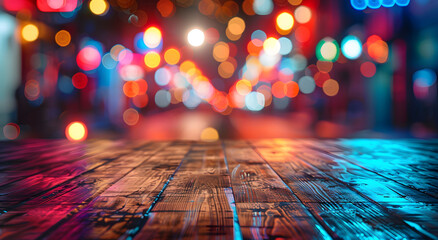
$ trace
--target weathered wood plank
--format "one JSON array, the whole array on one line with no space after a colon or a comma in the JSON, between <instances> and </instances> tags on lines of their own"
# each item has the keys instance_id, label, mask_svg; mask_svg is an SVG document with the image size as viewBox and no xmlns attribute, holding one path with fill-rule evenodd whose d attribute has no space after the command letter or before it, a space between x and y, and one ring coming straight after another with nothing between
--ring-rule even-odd
<instances>
[{"instance_id":1,"label":"weathered wood plank","mask_svg":"<svg viewBox=\"0 0 438 240\"><path fill-rule=\"evenodd\" d=\"M220 143L199 143L194 145L188 155L183 159L180 167L167 187L163 192L158 202L152 209L147 222L136 237L136 239L171 239L180 238L213 239L234 239L236 233L240 232L240 228L235 224L232 207L232 196L230 180L224 160Z\"/></svg>"},{"instance_id":2,"label":"weathered wood plank","mask_svg":"<svg viewBox=\"0 0 438 240\"><path fill-rule=\"evenodd\" d=\"M51 229L45 232L42 236L47 239L56 239L61 233L68 238L79 239L111 239L124 238L128 237L138 230L137 227L143 220L144 216L155 201L157 197L165 186L167 182L179 165L181 160L190 148L190 144L185 143L183 144L176 142L163 149L154 149L159 151L149 159L141 160L137 158L137 166L131 171L113 184L91 201L74 216L66 218L59 222L57 227Z\"/></svg>"},{"instance_id":3,"label":"weathered wood plank","mask_svg":"<svg viewBox=\"0 0 438 240\"><path fill-rule=\"evenodd\" d=\"M401 142L397 142L385 140L341 140L336 143L343 146L343 150L334 152L328 151L323 144L312 144L311 147L337 159L341 159L358 166L367 171L373 172L381 177L408 188L414 189L438 199L438 178L436 169L438 169L438 154L432 153L426 149L417 150L413 148L411 143L406 141Z\"/></svg>"},{"instance_id":4,"label":"weathered wood plank","mask_svg":"<svg viewBox=\"0 0 438 240\"><path fill-rule=\"evenodd\" d=\"M379 205L377 205L351 189L346 185L329 175L323 170L317 168L303 160L298 156L309 154L314 151L307 148L305 144L299 145L294 141L293 146L287 147L288 143L281 143L282 147L258 147L257 149L273 168L291 188L310 210L334 230L342 236L350 236L354 238L370 238L374 237L381 238L417 238L425 236L415 231L400 218L390 214Z\"/></svg>"},{"instance_id":5,"label":"weathered wood plank","mask_svg":"<svg viewBox=\"0 0 438 240\"><path fill-rule=\"evenodd\" d=\"M126 141L97 141L75 144L62 142L59 147L49 143L46 151L39 152L39 149L45 149L45 146L41 146L34 154L32 151L21 156L16 159L11 159L0 164L2 167L0 174L2 181L0 184L0 191L8 193L8 189L23 191L28 182L32 182L32 179L38 179L37 183L46 176L65 176L72 175L68 172L76 166L81 166L80 161L86 163L88 168L94 168L93 164L98 164L102 163L107 159L114 158L122 153L119 147L124 145ZM125 153L130 149L124 149ZM19 182L24 180L24 182Z\"/></svg>"},{"instance_id":6,"label":"weathered wood plank","mask_svg":"<svg viewBox=\"0 0 438 240\"><path fill-rule=\"evenodd\" d=\"M290 189L271 168L254 150L250 145L243 141L225 141L225 153L228 166L231 176L231 181L236 203L236 208L241 226L243 238L248 239L262 239L279 237L281 238L304 239L319 239L336 237L333 231L330 231L327 226L322 226L308 211ZM260 219L255 222L254 218Z\"/></svg>"},{"instance_id":7,"label":"weathered wood plank","mask_svg":"<svg viewBox=\"0 0 438 240\"><path fill-rule=\"evenodd\" d=\"M438 233L438 225L437 221L433 220L437 215L437 211L433 206L438 203L436 198L429 195L408 187L393 180L367 170L342 158L338 158L333 155L322 154L318 151L298 155L304 160L329 176L345 184L350 188L355 190L362 195L376 203L389 212L401 219L412 228L426 236ZM410 212L400 206L407 206L411 206L412 210L429 209L429 214L419 218L415 215L415 211ZM380 158L383 163L386 158Z\"/></svg>"},{"instance_id":8,"label":"weathered wood plank","mask_svg":"<svg viewBox=\"0 0 438 240\"><path fill-rule=\"evenodd\" d=\"M160 149L160 147L166 145L166 143L156 143L140 149L131 149L129 154L123 155L95 168L82 173L79 175L66 181L40 196L32 198L16 206L6 213L0 216L0 225L1 227L0 238L5 239L34 239L42 234L47 230L55 226L57 227L58 222L75 214L109 187Z\"/></svg>"}]
</instances>

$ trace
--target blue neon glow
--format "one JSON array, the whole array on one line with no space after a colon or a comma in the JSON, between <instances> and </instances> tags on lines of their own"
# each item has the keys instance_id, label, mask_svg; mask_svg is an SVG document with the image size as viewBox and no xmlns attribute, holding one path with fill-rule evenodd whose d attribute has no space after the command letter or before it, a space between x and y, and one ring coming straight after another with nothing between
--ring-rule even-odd
<instances>
[{"instance_id":1,"label":"blue neon glow","mask_svg":"<svg viewBox=\"0 0 438 240\"><path fill-rule=\"evenodd\" d=\"M393 7L395 4L395 0L382 0L382 6L387 7Z\"/></svg>"},{"instance_id":2,"label":"blue neon glow","mask_svg":"<svg viewBox=\"0 0 438 240\"><path fill-rule=\"evenodd\" d=\"M342 52L345 57L349 59L355 59L359 58L362 52L362 44L360 40L355 36L351 35L349 35L342 40L341 47Z\"/></svg>"},{"instance_id":3,"label":"blue neon glow","mask_svg":"<svg viewBox=\"0 0 438 240\"><path fill-rule=\"evenodd\" d=\"M413 74L413 81L418 85L422 87L429 87L433 85L436 81L437 80L437 76L435 72L433 70L429 69L423 69L418 71Z\"/></svg>"},{"instance_id":4,"label":"blue neon glow","mask_svg":"<svg viewBox=\"0 0 438 240\"><path fill-rule=\"evenodd\" d=\"M405 6L409 5L410 1L411 0L395 0L395 1L398 6Z\"/></svg>"},{"instance_id":5,"label":"blue neon glow","mask_svg":"<svg viewBox=\"0 0 438 240\"><path fill-rule=\"evenodd\" d=\"M368 1L369 0L351 0L351 4L354 9L358 10L362 10L366 9Z\"/></svg>"},{"instance_id":6,"label":"blue neon glow","mask_svg":"<svg viewBox=\"0 0 438 240\"><path fill-rule=\"evenodd\" d=\"M368 0L368 7L372 9L376 9L381 7L382 5L382 0Z\"/></svg>"}]
</instances>

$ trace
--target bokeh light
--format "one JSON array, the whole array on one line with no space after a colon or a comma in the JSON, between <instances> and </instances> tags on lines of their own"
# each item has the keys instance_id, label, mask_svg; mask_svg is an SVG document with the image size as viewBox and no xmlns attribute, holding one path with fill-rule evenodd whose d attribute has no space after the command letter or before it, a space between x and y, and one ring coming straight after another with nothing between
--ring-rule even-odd
<instances>
[{"instance_id":1,"label":"bokeh light","mask_svg":"<svg viewBox=\"0 0 438 240\"><path fill-rule=\"evenodd\" d=\"M168 84L169 84L170 80L171 80L172 76L171 72L166 68L162 67L164 68L161 68L157 69L154 75L155 82L160 86L164 86Z\"/></svg>"},{"instance_id":2,"label":"bokeh light","mask_svg":"<svg viewBox=\"0 0 438 240\"><path fill-rule=\"evenodd\" d=\"M235 17L231 19L230 20L228 23L228 28L231 34L236 35L240 35L244 32L245 28L245 23L243 19L239 17Z\"/></svg>"},{"instance_id":3,"label":"bokeh light","mask_svg":"<svg viewBox=\"0 0 438 240\"><path fill-rule=\"evenodd\" d=\"M315 82L313 78L309 76L304 76L299 79L298 83L300 91L305 94L309 94L313 92L315 89Z\"/></svg>"},{"instance_id":4,"label":"bokeh light","mask_svg":"<svg viewBox=\"0 0 438 240\"><path fill-rule=\"evenodd\" d=\"M253 3L253 8L254 12L258 15L268 15L273 11L274 5L272 1L273 0L254 0Z\"/></svg>"},{"instance_id":5,"label":"bokeh light","mask_svg":"<svg viewBox=\"0 0 438 240\"><path fill-rule=\"evenodd\" d=\"M360 71L362 75L368 78L370 78L374 76L376 72L376 67L374 63L370 62L363 62L360 67Z\"/></svg>"},{"instance_id":6,"label":"bokeh light","mask_svg":"<svg viewBox=\"0 0 438 240\"><path fill-rule=\"evenodd\" d=\"M333 39L329 37L326 37L319 42L316 47L316 55L318 59L318 60L325 61L329 61L333 62L337 60L339 56L339 46L337 42Z\"/></svg>"},{"instance_id":7,"label":"bokeh light","mask_svg":"<svg viewBox=\"0 0 438 240\"><path fill-rule=\"evenodd\" d=\"M209 141L207 142L217 141L219 139L219 135L216 129L211 127L206 127L208 128L203 129L201 133L200 139L203 141Z\"/></svg>"},{"instance_id":8,"label":"bokeh light","mask_svg":"<svg viewBox=\"0 0 438 240\"><path fill-rule=\"evenodd\" d=\"M279 53L280 51L281 46L279 40L273 37L269 37L271 38L266 39L263 44L263 48L265 52L266 53L270 55L274 55Z\"/></svg>"},{"instance_id":9,"label":"bokeh light","mask_svg":"<svg viewBox=\"0 0 438 240\"><path fill-rule=\"evenodd\" d=\"M181 56L179 51L177 49L173 48L169 48L169 49L165 51L164 55L164 59L168 64L173 65L177 64L180 60Z\"/></svg>"},{"instance_id":10,"label":"bokeh light","mask_svg":"<svg viewBox=\"0 0 438 240\"><path fill-rule=\"evenodd\" d=\"M427 99L436 94L433 85L436 83L437 77L436 73L431 69L426 68L421 70L416 71L413 75L413 90L414 94L417 99Z\"/></svg>"},{"instance_id":11,"label":"bokeh light","mask_svg":"<svg viewBox=\"0 0 438 240\"><path fill-rule=\"evenodd\" d=\"M235 70L235 69L234 65L230 62L228 61L224 61L219 65L218 70L219 75L223 78L230 78L233 74Z\"/></svg>"},{"instance_id":12,"label":"bokeh light","mask_svg":"<svg viewBox=\"0 0 438 240\"><path fill-rule=\"evenodd\" d=\"M24 90L25 96L28 100L33 101L37 100L40 96L41 91L39 82L33 79L29 79L31 80L26 81Z\"/></svg>"},{"instance_id":13,"label":"bokeh light","mask_svg":"<svg viewBox=\"0 0 438 240\"><path fill-rule=\"evenodd\" d=\"M282 55L287 55L292 51L292 47L293 47L292 43L290 39L285 37L282 37L278 39L278 40L280 44L280 48L279 53Z\"/></svg>"},{"instance_id":14,"label":"bokeh light","mask_svg":"<svg viewBox=\"0 0 438 240\"><path fill-rule=\"evenodd\" d=\"M147 53L144 58L145 65L150 68L155 68L159 66L161 61L161 57L160 56L157 52L151 51Z\"/></svg>"},{"instance_id":15,"label":"bokeh light","mask_svg":"<svg viewBox=\"0 0 438 240\"><path fill-rule=\"evenodd\" d=\"M36 40L38 38L39 34L39 30L37 26L33 24L26 24L22 29L21 34L23 39L28 42L32 42Z\"/></svg>"},{"instance_id":16,"label":"bokeh light","mask_svg":"<svg viewBox=\"0 0 438 240\"><path fill-rule=\"evenodd\" d=\"M3 128L3 134L5 138L10 140L14 140L18 138L20 134L20 127L15 123L7 123Z\"/></svg>"},{"instance_id":17,"label":"bokeh light","mask_svg":"<svg viewBox=\"0 0 438 240\"><path fill-rule=\"evenodd\" d=\"M83 141L87 138L88 132L86 125L84 123L78 121L72 122L66 126L65 134L68 140L74 142L78 142Z\"/></svg>"},{"instance_id":18,"label":"bokeh light","mask_svg":"<svg viewBox=\"0 0 438 240\"><path fill-rule=\"evenodd\" d=\"M86 46L80 50L77 56L76 60L78 67L85 71L90 71L95 69L98 68L101 62L101 56L99 51L93 46Z\"/></svg>"},{"instance_id":19,"label":"bokeh light","mask_svg":"<svg viewBox=\"0 0 438 240\"><path fill-rule=\"evenodd\" d=\"M139 79L144 77L145 73L144 69L141 67L137 65L133 64L126 64L128 65L124 65L119 69L120 77L125 81L135 81Z\"/></svg>"},{"instance_id":20,"label":"bokeh light","mask_svg":"<svg viewBox=\"0 0 438 240\"><path fill-rule=\"evenodd\" d=\"M96 15L104 15L108 12L109 6L108 2L104 0L91 0L89 3L89 8L92 13Z\"/></svg>"},{"instance_id":21,"label":"bokeh light","mask_svg":"<svg viewBox=\"0 0 438 240\"><path fill-rule=\"evenodd\" d=\"M193 29L191 30L190 30L187 36L187 37L189 44L195 47L201 46L204 42L205 38L204 32L199 29Z\"/></svg>"},{"instance_id":22,"label":"bokeh light","mask_svg":"<svg viewBox=\"0 0 438 240\"><path fill-rule=\"evenodd\" d=\"M132 108L129 108L123 112L123 119L126 124L130 126L133 126L137 124L140 118L138 111Z\"/></svg>"},{"instance_id":23,"label":"bokeh light","mask_svg":"<svg viewBox=\"0 0 438 240\"><path fill-rule=\"evenodd\" d=\"M288 0L288 3L294 6L300 5L301 4L303 0Z\"/></svg>"},{"instance_id":24,"label":"bokeh light","mask_svg":"<svg viewBox=\"0 0 438 240\"><path fill-rule=\"evenodd\" d=\"M387 61L389 54L389 48L387 43L380 38L380 37L376 35L373 35L368 38L366 43L368 55L375 61L379 63L383 63Z\"/></svg>"},{"instance_id":25,"label":"bokeh light","mask_svg":"<svg viewBox=\"0 0 438 240\"><path fill-rule=\"evenodd\" d=\"M241 80L239 80L236 84L236 90L240 95L245 96L250 93L252 89L252 85L250 81L243 79Z\"/></svg>"},{"instance_id":26,"label":"bokeh light","mask_svg":"<svg viewBox=\"0 0 438 240\"><path fill-rule=\"evenodd\" d=\"M158 107L163 108L168 107L171 102L171 95L169 92L169 91L163 89L158 91L157 91L155 95L155 103Z\"/></svg>"},{"instance_id":27,"label":"bokeh light","mask_svg":"<svg viewBox=\"0 0 438 240\"><path fill-rule=\"evenodd\" d=\"M382 6L387 7L392 7L394 6L396 1L394 0L382 0Z\"/></svg>"},{"instance_id":28,"label":"bokeh light","mask_svg":"<svg viewBox=\"0 0 438 240\"><path fill-rule=\"evenodd\" d=\"M355 59L359 58L362 52L362 44L360 40L355 36L349 35L342 40L341 47L342 52L345 57L349 59Z\"/></svg>"},{"instance_id":29,"label":"bokeh light","mask_svg":"<svg viewBox=\"0 0 438 240\"><path fill-rule=\"evenodd\" d=\"M296 8L294 13L295 19L298 23L304 24L309 22L311 20L312 14L312 13L309 7L305 6L300 6Z\"/></svg>"},{"instance_id":30,"label":"bokeh light","mask_svg":"<svg viewBox=\"0 0 438 240\"><path fill-rule=\"evenodd\" d=\"M157 48L160 44L162 40L162 34L160 30L158 28L154 27L149 27L145 32L143 36L143 39L146 46L152 49Z\"/></svg>"},{"instance_id":31,"label":"bokeh light","mask_svg":"<svg viewBox=\"0 0 438 240\"><path fill-rule=\"evenodd\" d=\"M368 0L350 0L352 7L357 10L362 10L366 9Z\"/></svg>"},{"instance_id":32,"label":"bokeh light","mask_svg":"<svg viewBox=\"0 0 438 240\"><path fill-rule=\"evenodd\" d=\"M216 61L221 62L222 62L228 59L230 51L229 45L227 43L223 42L219 42L215 44L213 48L213 56Z\"/></svg>"},{"instance_id":33,"label":"bokeh light","mask_svg":"<svg viewBox=\"0 0 438 240\"><path fill-rule=\"evenodd\" d=\"M328 96L333 96L337 95L337 94L339 90L339 86L338 82L332 79L329 79L325 81L323 85L323 92Z\"/></svg>"},{"instance_id":34,"label":"bokeh light","mask_svg":"<svg viewBox=\"0 0 438 240\"><path fill-rule=\"evenodd\" d=\"M68 46L70 44L71 40L71 36L69 32L65 30L61 30L57 32L55 36L55 40L58 45L62 47Z\"/></svg>"},{"instance_id":35,"label":"bokeh light","mask_svg":"<svg viewBox=\"0 0 438 240\"><path fill-rule=\"evenodd\" d=\"M130 98L132 98L138 95L140 91L140 89L139 84L135 81L128 81L124 83L123 87L123 91L126 96Z\"/></svg>"},{"instance_id":36,"label":"bokeh light","mask_svg":"<svg viewBox=\"0 0 438 240\"><path fill-rule=\"evenodd\" d=\"M72 83L74 87L78 89L82 89L86 87L88 82L88 78L84 73L80 72L78 72L72 76Z\"/></svg>"},{"instance_id":37,"label":"bokeh light","mask_svg":"<svg viewBox=\"0 0 438 240\"><path fill-rule=\"evenodd\" d=\"M279 14L276 19L276 23L278 28L284 31L290 31L292 28L294 24L294 19L292 15L290 13L286 12L283 12Z\"/></svg>"},{"instance_id":38,"label":"bokeh light","mask_svg":"<svg viewBox=\"0 0 438 240\"><path fill-rule=\"evenodd\" d=\"M260 111L264 108L265 104L265 97L262 93L256 92L251 92L245 96L245 104L248 109L248 110L255 111Z\"/></svg>"},{"instance_id":39,"label":"bokeh light","mask_svg":"<svg viewBox=\"0 0 438 240\"><path fill-rule=\"evenodd\" d=\"M251 41L255 46L259 47L263 46L263 42L267 39L267 36L265 32L261 30L255 30L251 35Z\"/></svg>"},{"instance_id":40,"label":"bokeh light","mask_svg":"<svg viewBox=\"0 0 438 240\"><path fill-rule=\"evenodd\" d=\"M166 17L171 17L175 12L176 9L174 4L172 1L168 0L159 0L156 5L157 9L161 15L163 17L168 18Z\"/></svg>"},{"instance_id":41,"label":"bokeh light","mask_svg":"<svg viewBox=\"0 0 438 240\"><path fill-rule=\"evenodd\" d=\"M368 4L367 4L369 8L373 9L377 9L377 8L381 7L382 1L383 0L368 0Z\"/></svg>"},{"instance_id":42,"label":"bokeh light","mask_svg":"<svg viewBox=\"0 0 438 240\"><path fill-rule=\"evenodd\" d=\"M403 7L409 5L410 1L411 0L395 0L395 1L398 6L402 6Z\"/></svg>"}]
</instances>

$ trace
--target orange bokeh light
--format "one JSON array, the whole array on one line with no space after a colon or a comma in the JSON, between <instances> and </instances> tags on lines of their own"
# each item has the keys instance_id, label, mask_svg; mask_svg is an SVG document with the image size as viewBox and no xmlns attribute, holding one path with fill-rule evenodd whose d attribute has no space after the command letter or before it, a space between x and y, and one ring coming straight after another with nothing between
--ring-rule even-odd
<instances>
[{"instance_id":1,"label":"orange bokeh light","mask_svg":"<svg viewBox=\"0 0 438 240\"><path fill-rule=\"evenodd\" d=\"M74 142L78 142L82 141L86 139L88 134L87 128L85 124L81 122L77 121L73 122L72 122L66 127L65 134L68 140Z\"/></svg>"},{"instance_id":2,"label":"orange bokeh light","mask_svg":"<svg viewBox=\"0 0 438 240\"><path fill-rule=\"evenodd\" d=\"M140 90L139 84L135 81L129 81L125 83L123 87L123 91L126 96L132 98L138 95Z\"/></svg>"}]
</instances>

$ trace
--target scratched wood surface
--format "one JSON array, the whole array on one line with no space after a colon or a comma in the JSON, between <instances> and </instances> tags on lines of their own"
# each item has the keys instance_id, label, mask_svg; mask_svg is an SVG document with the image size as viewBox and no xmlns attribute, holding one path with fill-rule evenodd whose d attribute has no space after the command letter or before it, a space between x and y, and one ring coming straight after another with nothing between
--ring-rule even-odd
<instances>
[{"instance_id":1,"label":"scratched wood surface","mask_svg":"<svg viewBox=\"0 0 438 240\"><path fill-rule=\"evenodd\" d=\"M81 143L72 143L62 140L33 140L14 142L0 142L0 239L438 239L438 140L394 140L360 139L321 140L307 139L268 139L247 141L231 140L212 142L180 141L157 142L118 140L91 140Z\"/></svg>"}]
</instances>

